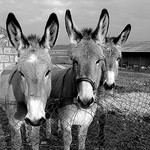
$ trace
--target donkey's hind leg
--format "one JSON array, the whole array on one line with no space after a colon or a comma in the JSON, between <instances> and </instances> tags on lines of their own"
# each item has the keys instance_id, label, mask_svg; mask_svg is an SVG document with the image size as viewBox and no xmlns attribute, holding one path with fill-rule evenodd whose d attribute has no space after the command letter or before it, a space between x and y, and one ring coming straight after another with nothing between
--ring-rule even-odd
<instances>
[{"instance_id":1,"label":"donkey's hind leg","mask_svg":"<svg viewBox=\"0 0 150 150\"><path fill-rule=\"evenodd\" d=\"M88 127L90 126L80 126L79 129L78 139L79 143L79 150L85 150L85 142L87 135Z\"/></svg>"},{"instance_id":2,"label":"donkey's hind leg","mask_svg":"<svg viewBox=\"0 0 150 150\"><path fill-rule=\"evenodd\" d=\"M11 149L14 150L18 150L23 149L22 141L21 136L20 128L21 126L19 122L13 126L11 125L10 129L11 131L11 136L10 134L11 138Z\"/></svg>"}]
</instances>

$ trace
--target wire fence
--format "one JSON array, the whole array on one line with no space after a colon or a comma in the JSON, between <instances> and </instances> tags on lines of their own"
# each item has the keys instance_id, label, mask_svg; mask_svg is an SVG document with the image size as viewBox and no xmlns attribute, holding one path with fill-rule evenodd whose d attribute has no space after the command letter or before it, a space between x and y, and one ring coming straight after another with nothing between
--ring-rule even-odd
<instances>
[{"instance_id":1,"label":"wire fence","mask_svg":"<svg viewBox=\"0 0 150 150\"><path fill-rule=\"evenodd\" d=\"M117 85L113 92L102 91L101 95L100 93L98 104L99 106L94 117L94 119L90 126L89 125L86 141L86 150L99 150L103 144L104 150L146 150L150 149L150 86L150 74L127 72L120 72L117 82ZM52 111L51 128L47 129L48 127L45 125L41 126L40 133L36 132L32 135L40 139L39 143L33 142L36 145L40 144L40 150L63 150L63 132L61 129L58 133L59 126L58 125L58 119L59 117L56 112L57 104L53 103L52 107ZM16 105L11 103L10 107L13 111L6 113L2 107L0 107L0 150L13 149L11 142L11 138L13 141L16 133L13 129L21 122L11 123L11 118L7 116L10 115L10 116L14 114ZM27 145L28 140L27 136L29 136L33 129L29 125L25 130L23 125L19 130L23 133L22 140L25 149L31 150L31 145ZM79 126L72 126L72 133L73 137L71 147L72 150L78 150L78 136ZM48 135L48 129L50 133ZM29 140L35 140L33 138ZM18 144L17 140L15 144Z\"/></svg>"}]
</instances>

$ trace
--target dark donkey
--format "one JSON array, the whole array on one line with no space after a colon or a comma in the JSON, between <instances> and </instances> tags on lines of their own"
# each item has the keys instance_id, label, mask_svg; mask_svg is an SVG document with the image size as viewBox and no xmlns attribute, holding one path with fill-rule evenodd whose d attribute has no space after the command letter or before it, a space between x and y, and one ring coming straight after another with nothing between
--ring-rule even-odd
<instances>
[{"instance_id":1,"label":"dark donkey","mask_svg":"<svg viewBox=\"0 0 150 150\"><path fill-rule=\"evenodd\" d=\"M79 144L79 149L85 149L85 142L87 134L88 128L92 121L97 108L96 99L97 89L101 85L102 78L104 75L104 70L105 64L103 52L101 45L103 45L104 40L107 33L109 22L109 18L107 10L103 9L97 26L95 30L84 28L80 32L74 24L72 20L71 14L69 10L66 11L65 19L66 29L71 42L74 44L71 56L72 62L72 67L68 69L57 69L52 72L52 85L51 98L58 99L59 104L58 112L63 130L64 150L70 150L70 145L72 141L71 129L72 125L77 125L80 127L78 136Z\"/></svg>"},{"instance_id":2,"label":"dark donkey","mask_svg":"<svg viewBox=\"0 0 150 150\"><path fill-rule=\"evenodd\" d=\"M105 57L105 61L106 67L104 81L104 89L107 91L112 91L115 86L115 82L118 75L119 65L119 60L121 59L122 55L122 46L126 41L127 40L131 30L131 26L129 23L117 37L106 37L106 44L103 50ZM100 115L99 126L100 124L100 131L99 135L100 141L100 147L104 147L105 142L104 135L104 127L106 122L106 118L105 113L101 114L102 113L97 114ZM102 100L103 102L103 99Z\"/></svg>"},{"instance_id":3,"label":"dark donkey","mask_svg":"<svg viewBox=\"0 0 150 150\"><path fill-rule=\"evenodd\" d=\"M15 150L20 149L21 145L21 135L20 128L25 127L26 123L32 126L39 126L46 121L46 114L45 109L48 97L50 96L51 88L51 72L52 66L50 54L50 49L54 45L57 38L59 26L58 18L54 12L50 15L46 25L43 37L41 39L35 35L31 35L26 38L23 34L22 30L18 22L13 13L9 13L6 23L6 26L9 39L14 48L17 50L19 58L17 64L7 68L2 72L0 84L0 99L1 103L5 104L3 108L6 112L9 120L9 124L12 126L11 130L12 146ZM39 138L38 139L39 134L37 133L31 137L32 142L37 144L32 148L38 150L38 143L36 143ZM32 129L34 130L38 128L38 127Z\"/></svg>"}]
</instances>

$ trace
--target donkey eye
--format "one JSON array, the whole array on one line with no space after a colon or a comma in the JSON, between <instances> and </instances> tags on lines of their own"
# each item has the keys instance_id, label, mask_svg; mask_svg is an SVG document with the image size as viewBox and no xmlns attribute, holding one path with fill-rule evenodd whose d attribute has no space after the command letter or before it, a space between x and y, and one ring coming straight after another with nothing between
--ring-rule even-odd
<instances>
[{"instance_id":1,"label":"donkey eye","mask_svg":"<svg viewBox=\"0 0 150 150\"><path fill-rule=\"evenodd\" d=\"M24 74L20 71L21 76L24 77Z\"/></svg>"},{"instance_id":2,"label":"donkey eye","mask_svg":"<svg viewBox=\"0 0 150 150\"><path fill-rule=\"evenodd\" d=\"M73 60L73 64L77 66L78 66L78 62L75 60Z\"/></svg>"},{"instance_id":3,"label":"donkey eye","mask_svg":"<svg viewBox=\"0 0 150 150\"><path fill-rule=\"evenodd\" d=\"M119 61L120 59L120 57L119 57L115 60Z\"/></svg>"},{"instance_id":4,"label":"donkey eye","mask_svg":"<svg viewBox=\"0 0 150 150\"><path fill-rule=\"evenodd\" d=\"M96 64L99 64L100 63L100 59L96 61Z\"/></svg>"},{"instance_id":5,"label":"donkey eye","mask_svg":"<svg viewBox=\"0 0 150 150\"><path fill-rule=\"evenodd\" d=\"M97 65L99 65L101 61L101 59L98 59L96 62Z\"/></svg>"},{"instance_id":6,"label":"donkey eye","mask_svg":"<svg viewBox=\"0 0 150 150\"><path fill-rule=\"evenodd\" d=\"M50 70L48 70L45 75L45 77L49 75L50 74Z\"/></svg>"}]
</instances>

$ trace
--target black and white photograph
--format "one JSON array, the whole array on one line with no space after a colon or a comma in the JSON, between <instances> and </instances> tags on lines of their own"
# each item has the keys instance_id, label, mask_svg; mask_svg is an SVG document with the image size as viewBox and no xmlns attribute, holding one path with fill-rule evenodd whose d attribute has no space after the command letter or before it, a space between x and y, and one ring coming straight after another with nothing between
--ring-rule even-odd
<instances>
[{"instance_id":1,"label":"black and white photograph","mask_svg":"<svg viewBox=\"0 0 150 150\"><path fill-rule=\"evenodd\" d=\"M0 101L0 150L150 150L150 32L150 0L0 0Z\"/></svg>"}]
</instances>

